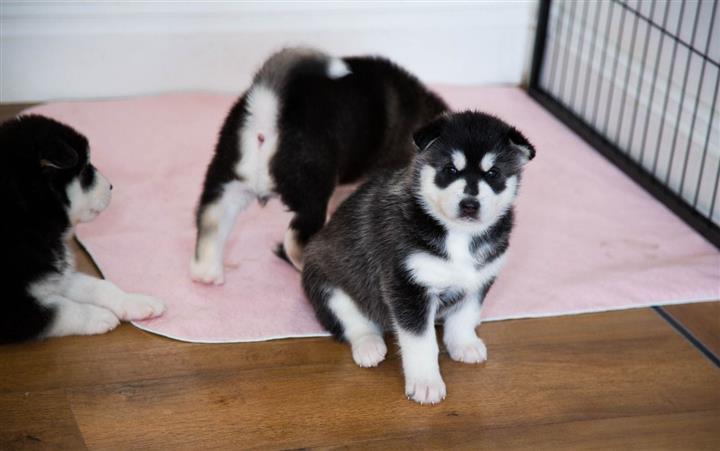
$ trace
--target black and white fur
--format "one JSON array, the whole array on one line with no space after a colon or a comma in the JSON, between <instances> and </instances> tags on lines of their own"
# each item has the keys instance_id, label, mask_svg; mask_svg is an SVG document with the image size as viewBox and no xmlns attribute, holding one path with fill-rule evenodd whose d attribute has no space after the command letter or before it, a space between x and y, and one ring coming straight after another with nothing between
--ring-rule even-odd
<instances>
[{"instance_id":1,"label":"black and white fur","mask_svg":"<svg viewBox=\"0 0 720 451\"><path fill-rule=\"evenodd\" d=\"M408 164L414 153L410 137L415 130L447 109L443 101L424 87L416 78L390 61L375 57L335 58L313 49L294 48L283 50L271 56L255 75L252 85L231 109L222 127L213 158L209 165L196 214L197 240L191 267L191 277L198 282L223 284L223 251L237 214L257 199L262 203L276 194L294 215L284 238L281 251L298 269L302 268L302 250L307 240L325 224L329 199L338 184L351 183L380 168L396 168Z\"/></svg>"},{"instance_id":2,"label":"black and white fur","mask_svg":"<svg viewBox=\"0 0 720 451\"><path fill-rule=\"evenodd\" d=\"M68 126L48 118L32 115L10 120L0 125L0 203L4 216L0 221L3 256L0 308L0 342L13 342L52 336L100 334L115 328L121 320L143 319L161 314L164 309L163 302L147 296L125 293L109 281L97 279L74 271L74 258L68 242L73 237L75 224L92 220L110 204L112 185L90 162L88 142L86 138Z\"/></svg>"},{"instance_id":3,"label":"black and white fur","mask_svg":"<svg viewBox=\"0 0 720 451\"><path fill-rule=\"evenodd\" d=\"M325 227L306 246L302 283L319 320L335 337L349 342L355 362L362 367L376 366L387 354L382 331L391 330L396 334L401 349L407 396L420 403L438 403L445 397L446 389L440 373L434 323L440 319L444 320L443 340L453 360L469 363L483 362L487 356L486 347L474 330L480 322L480 310L484 298L504 263L513 221L513 205L524 164L534 157L535 150L521 132L492 116L474 111L442 116L414 134L419 154L408 167L373 177L342 204Z\"/></svg>"}]
</instances>

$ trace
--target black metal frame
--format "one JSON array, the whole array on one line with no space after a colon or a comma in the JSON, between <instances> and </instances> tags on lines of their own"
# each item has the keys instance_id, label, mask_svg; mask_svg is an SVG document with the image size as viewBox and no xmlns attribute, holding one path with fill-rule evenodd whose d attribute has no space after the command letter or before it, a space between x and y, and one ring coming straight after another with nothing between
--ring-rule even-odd
<instances>
[{"instance_id":1,"label":"black metal frame","mask_svg":"<svg viewBox=\"0 0 720 451\"><path fill-rule=\"evenodd\" d=\"M655 312L665 320L678 332L684 337L697 349L716 366L720 369L720 358L699 339L693 335L692 331L684 326L662 307L658 306L652 307Z\"/></svg>"},{"instance_id":2,"label":"black metal frame","mask_svg":"<svg viewBox=\"0 0 720 451\"><path fill-rule=\"evenodd\" d=\"M528 91L529 95L542 105L631 178L681 218L715 246L720 248L720 229L710 218L703 215L677 193L673 191L664 183L636 162L592 124L587 122L564 105L549 92L541 87L540 78L545 61L548 24L551 7L551 0L541 0L540 5ZM704 54L675 35L670 35L675 41L675 46L679 44L684 45L688 48L688 54L693 53L703 57L703 75L706 63L719 64L707 55L707 50ZM633 38L636 31L637 17L644 17L618 0L613 0L636 16L633 28ZM658 28L662 33L668 33L666 29L650 21L650 25ZM574 4L571 4L571 16L575 13ZM695 19L696 26L700 8L698 7ZM687 83L687 69L683 80ZM644 151L645 140L643 137L642 146ZM714 93L717 97L717 82ZM686 153L685 168L687 167L687 151ZM697 190L694 203L697 204ZM648 131L646 123L644 134ZM571 94L575 96L575 87ZM609 26L612 16L607 21ZM549 70L555 70L553 65ZM720 82L720 73L717 78ZM683 182L685 175L683 169ZM574 82L578 81L576 76ZM693 116L693 127L695 120ZM605 110L609 113L610 109Z\"/></svg>"}]
</instances>

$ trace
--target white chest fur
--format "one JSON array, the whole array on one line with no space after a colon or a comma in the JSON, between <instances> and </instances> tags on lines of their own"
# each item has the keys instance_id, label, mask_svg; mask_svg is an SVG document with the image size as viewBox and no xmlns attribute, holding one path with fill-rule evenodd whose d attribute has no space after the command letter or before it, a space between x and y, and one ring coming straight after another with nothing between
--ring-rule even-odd
<instances>
[{"instance_id":1,"label":"white chest fur","mask_svg":"<svg viewBox=\"0 0 720 451\"><path fill-rule=\"evenodd\" d=\"M461 232L449 232L445 244L448 258L443 258L424 252L418 252L410 255L406 261L406 267L411 273L415 281L435 293L450 289L458 289L470 293L476 292L498 274L504 264L505 258L505 253L487 264L483 264L485 257L482 247L475 257L470 251L472 236Z\"/></svg>"}]
</instances>

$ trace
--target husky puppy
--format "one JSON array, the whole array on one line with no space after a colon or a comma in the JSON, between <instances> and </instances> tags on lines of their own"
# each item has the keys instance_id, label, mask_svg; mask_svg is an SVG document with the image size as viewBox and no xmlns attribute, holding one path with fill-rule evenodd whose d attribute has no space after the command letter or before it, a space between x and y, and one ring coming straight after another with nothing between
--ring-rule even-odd
<instances>
[{"instance_id":1,"label":"husky puppy","mask_svg":"<svg viewBox=\"0 0 720 451\"><path fill-rule=\"evenodd\" d=\"M271 56L258 71L251 86L231 109L220 132L214 155L207 170L202 193L196 213L197 240L190 275L198 282L223 284L223 251L237 214L257 198L262 203L277 194L293 215L278 255L288 258L297 269L302 268L302 250L307 240L325 224L328 202L336 185L354 182L379 168L396 168L408 164L414 153L411 143L412 132L448 109L443 101L424 87L416 78L390 61L376 57L335 58L312 49L294 48L283 50Z\"/></svg>"},{"instance_id":2,"label":"husky puppy","mask_svg":"<svg viewBox=\"0 0 720 451\"><path fill-rule=\"evenodd\" d=\"M89 162L88 140L70 127L48 118L32 115L12 119L0 125L0 153L3 163L0 172L0 201L3 212L0 228L4 262L1 272L3 294L0 298L0 342L13 342L52 336L100 334L115 328L121 320L143 319L161 314L164 309L163 302L147 296L125 293L109 281L97 279L74 271L74 259L68 243L74 234L74 226L80 222L91 221L109 205L112 187L106 178Z\"/></svg>"},{"instance_id":3,"label":"husky puppy","mask_svg":"<svg viewBox=\"0 0 720 451\"><path fill-rule=\"evenodd\" d=\"M362 367L373 367L384 359L387 351L382 332L390 329L396 335L401 349L406 395L419 403L438 403L445 397L446 389L439 370L437 344L434 325L437 319L444 319L444 342L453 360L476 364L487 359L486 347L474 330L480 322L480 310L484 298L503 265L513 222L513 205L524 164L535 156L535 149L519 131L493 116L474 111L442 116L421 129L413 137L419 153L408 167L378 175L362 186L341 205L329 222L306 246L302 283L319 320L335 337L349 342L355 362Z\"/></svg>"}]
</instances>

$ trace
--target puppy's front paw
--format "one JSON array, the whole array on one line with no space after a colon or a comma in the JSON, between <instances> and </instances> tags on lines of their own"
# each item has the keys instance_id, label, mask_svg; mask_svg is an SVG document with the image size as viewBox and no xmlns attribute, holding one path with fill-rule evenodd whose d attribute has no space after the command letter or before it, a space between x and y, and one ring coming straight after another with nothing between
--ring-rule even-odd
<instances>
[{"instance_id":1,"label":"puppy's front paw","mask_svg":"<svg viewBox=\"0 0 720 451\"><path fill-rule=\"evenodd\" d=\"M446 387L444 382L439 375L437 377L425 379L417 378L406 378L405 392L407 397L421 404L436 404L442 401L446 396Z\"/></svg>"},{"instance_id":2,"label":"puppy's front paw","mask_svg":"<svg viewBox=\"0 0 720 451\"><path fill-rule=\"evenodd\" d=\"M352 341L351 344L353 358L356 364L361 367L374 367L384 360L387 353L387 348L383 339L382 336L370 334L363 336Z\"/></svg>"},{"instance_id":3,"label":"puppy's front paw","mask_svg":"<svg viewBox=\"0 0 720 451\"><path fill-rule=\"evenodd\" d=\"M222 264L212 261L199 261L193 258L191 262L191 266L190 271L192 280L198 282L207 284L220 285L224 283L224 269Z\"/></svg>"},{"instance_id":4,"label":"puppy's front paw","mask_svg":"<svg viewBox=\"0 0 720 451\"><path fill-rule=\"evenodd\" d=\"M120 322L119 318L111 311L107 309L90 305L86 305L84 310L87 316L82 333L88 335L104 334L116 328Z\"/></svg>"},{"instance_id":5,"label":"puppy's front paw","mask_svg":"<svg viewBox=\"0 0 720 451\"><path fill-rule=\"evenodd\" d=\"M165 306L163 302L153 297L139 294L128 294L123 298L121 302L119 315L121 319L125 321L146 319L159 316L165 311Z\"/></svg>"},{"instance_id":6,"label":"puppy's front paw","mask_svg":"<svg viewBox=\"0 0 720 451\"><path fill-rule=\"evenodd\" d=\"M484 343L481 339L477 338L473 341L461 343L447 343L446 346L452 359L459 362L475 364L483 362L487 360L487 349Z\"/></svg>"}]
</instances>

